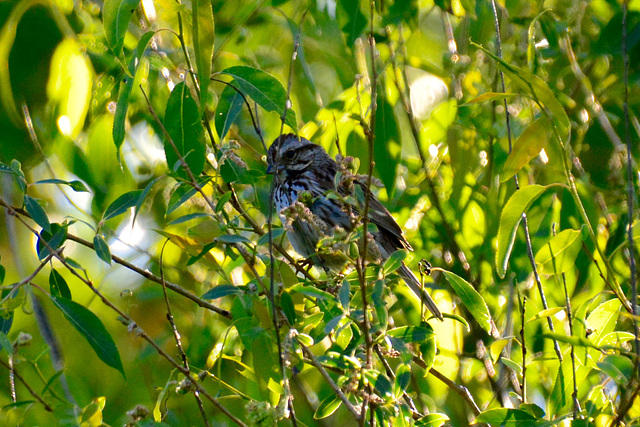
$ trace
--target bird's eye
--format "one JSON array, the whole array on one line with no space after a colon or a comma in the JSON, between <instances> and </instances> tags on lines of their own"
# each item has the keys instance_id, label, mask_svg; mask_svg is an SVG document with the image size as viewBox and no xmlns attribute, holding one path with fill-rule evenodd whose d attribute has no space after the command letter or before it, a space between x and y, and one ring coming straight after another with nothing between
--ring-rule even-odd
<instances>
[{"instance_id":1,"label":"bird's eye","mask_svg":"<svg viewBox=\"0 0 640 427\"><path fill-rule=\"evenodd\" d=\"M295 155L295 151L293 150L289 150L284 153L284 157L289 160L291 160L293 159Z\"/></svg>"}]
</instances>

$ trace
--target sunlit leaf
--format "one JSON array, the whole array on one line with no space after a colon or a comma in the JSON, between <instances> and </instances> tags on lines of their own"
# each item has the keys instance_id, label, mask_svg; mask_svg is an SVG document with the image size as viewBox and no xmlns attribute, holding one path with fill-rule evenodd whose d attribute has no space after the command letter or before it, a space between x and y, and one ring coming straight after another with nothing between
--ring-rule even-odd
<instances>
[{"instance_id":1,"label":"sunlit leaf","mask_svg":"<svg viewBox=\"0 0 640 427\"><path fill-rule=\"evenodd\" d=\"M403 262L406 257L406 251L402 250L394 251L385 262L383 268L385 274L389 274L401 267Z\"/></svg>"},{"instance_id":2,"label":"sunlit leaf","mask_svg":"<svg viewBox=\"0 0 640 427\"><path fill-rule=\"evenodd\" d=\"M564 307L551 307L553 308L546 309L539 312L526 321L526 323L528 323L544 318L553 316L564 309Z\"/></svg>"},{"instance_id":3,"label":"sunlit leaf","mask_svg":"<svg viewBox=\"0 0 640 427\"><path fill-rule=\"evenodd\" d=\"M598 367L607 375L613 379L618 385L623 387L627 385L631 379L634 371L634 363L627 357L620 355L611 354L606 356L603 361L597 363Z\"/></svg>"},{"instance_id":4,"label":"sunlit leaf","mask_svg":"<svg viewBox=\"0 0 640 427\"><path fill-rule=\"evenodd\" d=\"M496 92L487 92L473 98L460 106L469 105L490 101L499 101L517 96L517 94L510 93Z\"/></svg>"},{"instance_id":5,"label":"sunlit leaf","mask_svg":"<svg viewBox=\"0 0 640 427\"><path fill-rule=\"evenodd\" d=\"M466 281L454 273L444 270L442 270L447 280L465 307L469 311L479 324L486 332L491 333L492 329L492 319L488 308L482 296Z\"/></svg>"},{"instance_id":6,"label":"sunlit leaf","mask_svg":"<svg viewBox=\"0 0 640 427\"><path fill-rule=\"evenodd\" d=\"M133 14L138 5L139 0L105 0L103 8L103 24L106 38L110 47L117 57L120 55L124 42L124 38Z\"/></svg>"},{"instance_id":7,"label":"sunlit leaf","mask_svg":"<svg viewBox=\"0 0 640 427\"><path fill-rule=\"evenodd\" d=\"M544 80L537 76L530 74L527 70L511 65L504 61L488 50L480 46L480 48L497 62L500 68L504 73L522 92L525 95L531 96L535 101L541 103L548 113L553 123L557 130L562 143L567 143L571 127L569 119L565 110Z\"/></svg>"},{"instance_id":8,"label":"sunlit leaf","mask_svg":"<svg viewBox=\"0 0 640 427\"><path fill-rule=\"evenodd\" d=\"M414 425L417 427L440 427L446 423L450 419L447 415L439 413L433 413L425 416L416 421Z\"/></svg>"},{"instance_id":9,"label":"sunlit leaf","mask_svg":"<svg viewBox=\"0 0 640 427\"><path fill-rule=\"evenodd\" d=\"M412 326L404 326L392 329L391 329L386 332L386 335L401 339L407 343L414 342L424 342L429 338L434 335L434 332L424 327Z\"/></svg>"},{"instance_id":10,"label":"sunlit leaf","mask_svg":"<svg viewBox=\"0 0 640 427\"><path fill-rule=\"evenodd\" d=\"M51 61L51 70L49 80L47 84L47 94L56 109L58 129L62 134L73 138L77 137L84 126L85 118L89 109L93 79L93 73L91 62L83 52L81 47L74 38L67 38L58 45Z\"/></svg>"},{"instance_id":11,"label":"sunlit leaf","mask_svg":"<svg viewBox=\"0 0 640 427\"><path fill-rule=\"evenodd\" d=\"M501 182L505 182L516 174L525 165L532 159L538 155L543 148L545 148L551 137L551 124L546 117L540 117L528 126L520 136L516 142L504 165L500 179Z\"/></svg>"},{"instance_id":12,"label":"sunlit leaf","mask_svg":"<svg viewBox=\"0 0 640 427\"><path fill-rule=\"evenodd\" d=\"M322 401L316 410L314 414L314 419L323 419L331 415L339 408L343 401L335 394L331 394Z\"/></svg>"},{"instance_id":13,"label":"sunlit leaf","mask_svg":"<svg viewBox=\"0 0 640 427\"><path fill-rule=\"evenodd\" d=\"M483 412L477 416L474 422L475 424L486 423L492 425L507 427L513 426L516 427L522 427L526 425L535 425L536 418L527 412L522 410L509 408L495 408Z\"/></svg>"},{"instance_id":14,"label":"sunlit leaf","mask_svg":"<svg viewBox=\"0 0 640 427\"><path fill-rule=\"evenodd\" d=\"M558 274L568 271L575 266L575 261L582 248L582 234L580 230L574 230L568 229L562 231L548 241L538 252L535 256L536 263L541 264L544 272L548 274Z\"/></svg>"},{"instance_id":15,"label":"sunlit leaf","mask_svg":"<svg viewBox=\"0 0 640 427\"><path fill-rule=\"evenodd\" d=\"M515 241L517 229L522 217L529 207L549 186L543 186L534 184L521 188L514 193L504 207L500 217L500 224L498 232L496 259L496 265L498 274L502 279L505 276L510 255Z\"/></svg>"}]
</instances>

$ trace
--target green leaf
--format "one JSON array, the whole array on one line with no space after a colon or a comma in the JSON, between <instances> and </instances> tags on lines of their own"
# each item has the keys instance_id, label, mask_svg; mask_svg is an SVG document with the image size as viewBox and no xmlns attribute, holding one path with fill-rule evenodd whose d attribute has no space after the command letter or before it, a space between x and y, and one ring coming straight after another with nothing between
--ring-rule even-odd
<instances>
[{"instance_id":1,"label":"green leaf","mask_svg":"<svg viewBox=\"0 0 640 427\"><path fill-rule=\"evenodd\" d=\"M305 286L300 283L296 284L297 285L292 286L291 290L302 294L311 297L323 299L328 300L335 300L334 296L328 292L324 291L313 286Z\"/></svg>"},{"instance_id":2,"label":"green leaf","mask_svg":"<svg viewBox=\"0 0 640 427\"><path fill-rule=\"evenodd\" d=\"M209 97L208 90L210 82L212 62L212 58L214 46L214 17L212 7L211 0L192 0L192 14L193 36L195 59L197 69L200 92L200 116L204 111Z\"/></svg>"},{"instance_id":3,"label":"green leaf","mask_svg":"<svg viewBox=\"0 0 640 427\"><path fill-rule=\"evenodd\" d=\"M504 165L500 179L501 182L505 182L517 173L532 159L538 155L542 149L546 147L551 137L551 125L548 119L544 116L539 118L529 125L520 136L516 142Z\"/></svg>"},{"instance_id":4,"label":"green leaf","mask_svg":"<svg viewBox=\"0 0 640 427\"><path fill-rule=\"evenodd\" d=\"M189 87L182 82L177 84L171 93L168 100L164 118L164 127L171 138L171 142L165 135L164 147L167 163L170 168L180 161L180 157L182 157L196 179L203 170L205 161L204 129L201 121L198 107L192 96ZM181 163L178 174L184 178L188 176ZM176 147L171 144L172 140Z\"/></svg>"},{"instance_id":5,"label":"green leaf","mask_svg":"<svg viewBox=\"0 0 640 427\"><path fill-rule=\"evenodd\" d=\"M445 270L442 270L447 280L452 287L454 291L462 301L462 303L486 332L491 333L493 322L488 308L483 298L470 284L460 277L453 273Z\"/></svg>"},{"instance_id":6,"label":"green leaf","mask_svg":"<svg viewBox=\"0 0 640 427\"><path fill-rule=\"evenodd\" d=\"M513 93L491 92L486 92L472 99L461 105L461 106L465 106L488 101L497 101L507 99L518 95Z\"/></svg>"},{"instance_id":7,"label":"green leaf","mask_svg":"<svg viewBox=\"0 0 640 427\"><path fill-rule=\"evenodd\" d=\"M567 229L552 237L547 244L542 247L535 256L536 263L541 264L543 272L547 274L558 274L571 270L575 265L575 261L582 248L582 234L580 230Z\"/></svg>"},{"instance_id":8,"label":"green leaf","mask_svg":"<svg viewBox=\"0 0 640 427\"><path fill-rule=\"evenodd\" d=\"M223 140L231 126L241 112L244 100L241 94L231 86L226 86L223 90L219 98L215 114L215 127L220 140Z\"/></svg>"},{"instance_id":9,"label":"green leaf","mask_svg":"<svg viewBox=\"0 0 640 427\"><path fill-rule=\"evenodd\" d=\"M339 408L343 401L335 394L331 394L322 401L316 410L314 414L314 419L323 419L331 415Z\"/></svg>"},{"instance_id":10,"label":"green leaf","mask_svg":"<svg viewBox=\"0 0 640 427\"><path fill-rule=\"evenodd\" d=\"M36 244L37 253L40 260L44 259L54 251L60 248L67 238L67 224L62 225L55 223L51 223L51 234L45 230L42 230Z\"/></svg>"},{"instance_id":11,"label":"green leaf","mask_svg":"<svg viewBox=\"0 0 640 427\"><path fill-rule=\"evenodd\" d=\"M395 384L394 382L395 397L398 398L402 395L403 392L407 390L411 380L411 369L409 365L405 364L399 364L395 374Z\"/></svg>"},{"instance_id":12,"label":"green leaf","mask_svg":"<svg viewBox=\"0 0 640 427\"><path fill-rule=\"evenodd\" d=\"M633 374L634 368L633 362L627 357L620 355L607 355L602 362L597 363L598 367L607 375L613 379L619 386L626 387L630 380Z\"/></svg>"},{"instance_id":13,"label":"green leaf","mask_svg":"<svg viewBox=\"0 0 640 427\"><path fill-rule=\"evenodd\" d=\"M328 334L332 332L338 325L344 317L344 314L338 314L340 315L336 316L327 322L323 330L325 334Z\"/></svg>"},{"instance_id":14,"label":"green leaf","mask_svg":"<svg viewBox=\"0 0 640 427\"><path fill-rule=\"evenodd\" d=\"M500 217L500 223L498 233L496 257L496 265L498 274L501 278L505 277L509 259L516 236L517 228L522 218L522 214L526 212L532 203L547 189L552 186L530 185L518 190L514 193L504 207Z\"/></svg>"},{"instance_id":15,"label":"green leaf","mask_svg":"<svg viewBox=\"0 0 640 427\"><path fill-rule=\"evenodd\" d=\"M103 8L103 23L106 39L110 47L116 56L120 56L124 42L124 38L133 14L140 0L105 0Z\"/></svg>"},{"instance_id":16,"label":"green leaf","mask_svg":"<svg viewBox=\"0 0 640 427\"><path fill-rule=\"evenodd\" d=\"M69 288L65 280L60 273L56 269L52 269L49 276L50 292L52 296L57 297L61 297L69 299L73 299Z\"/></svg>"},{"instance_id":17,"label":"green leaf","mask_svg":"<svg viewBox=\"0 0 640 427\"><path fill-rule=\"evenodd\" d=\"M344 310L348 311L351 297L350 293L351 289L350 282L344 279L338 293L338 296L340 303Z\"/></svg>"},{"instance_id":18,"label":"green leaf","mask_svg":"<svg viewBox=\"0 0 640 427\"><path fill-rule=\"evenodd\" d=\"M433 413L423 417L416 421L415 426L418 427L439 427L445 424L450 418L444 414L437 413Z\"/></svg>"},{"instance_id":19,"label":"green leaf","mask_svg":"<svg viewBox=\"0 0 640 427\"><path fill-rule=\"evenodd\" d=\"M136 49L132 56L128 67L127 72L120 85L114 118L112 135L118 154L118 159L120 159L120 150L125 138L125 125L129 103L129 98L133 89L136 74L141 58L144 53L149 42L155 33L150 31L146 33L141 37ZM114 0L115 3L120 0Z\"/></svg>"},{"instance_id":20,"label":"green leaf","mask_svg":"<svg viewBox=\"0 0 640 427\"><path fill-rule=\"evenodd\" d=\"M44 179L46 180L41 180L34 183L35 184L57 184L66 185L70 187L77 192L90 192L87 188L84 183L78 180L70 181L70 182L59 179Z\"/></svg>"},{"instance_id":21,"label":"green leaf","mask_svg":"<svg viewBox=\"0 0 640 427\"><path fill-rule=\"evenodd\" d=\"M374 386L381 396L386 397L392 397L392 385L388 377L380 372L376 377L374 382Z\"/></svg>"},{"instance_id":22,"label":"green leaf","mask_svg":"<svg viewBox=\"0 0 640 427\"><path fill-rule=\"evenodd\" d=\"M197 193L197 189L189 183L182 183L177 185L174 190L170 197L167 209L166 215L170 215L172 213L178 208L192 197Z\"/></svg>"},{"instance_id":23,"label":"green leaf","mask_svg":"<svg viewBox=\"0 0 640 427\"><path fill-rule=\"evenodd\" d=\"M434 335L434 332L424 327L412 326L404 326L396 328L387 331L386 335L393 337L402 339L405 343L416 342L423 342Z\"/></svg>"},{"instance_id":24,"label":"green leaf","mask_svg":"<svg viewBox=\"0 0 640 427\"><path fill-rule=\"evenodd\" d=\"M251 242L249 239L243 236L239 235L221 235L216 238L216 241L223 243L232 244L241 243L245 243L250 244Z\"/></svg>"},{"instance_id":25,"label":"green leaf","mask_svg":"<svg viewBox=\"0 0 640 427\"><path fill-rule=\"evenodd\" d=\"M37 200L25 194L24 199L25 208L33 220L44 230L50 233L51 231L51 225L47 215L43 208L40 205Z\"/></svg>"},{"instance_id":26,"label":"green leaf","mask_svg":"<svg viewBox=\"0 0 640 427\"><path fill-rule=\"evenodd\" d=\"M567 143L570 130L570 122L565 110L544 80L537 76L533 75L524 69L510 65L483 47L479 46L482 50L490 56L497 62L500 69L508 76L512 83L522 90L524 94L530 96L546 110L558 132L561 139L561 143Z\"/></svg>"},{"instance_id":27,"label":"green leaf","mask_svg":"<svg viewBox=\"0 0 640 427\"><path fill-rule=\"evenodd\" d=\"M163 177L161 176L153 180L148 183L140 195L134 209L134 217L132 223L136 224L135 223L137 217L143 204L154 185Z\"/></svg>"},{"instance_id":28,"label":"green leaf","mask_svg":"<svg viewBox=\"0 0 640 427\"><path fill-rule=\"evenodd\" d=\"M291 325L295 325L297 317L294 304L291 295L287 292L283 292L280 297L280 303L283 311L288 320Z\"/></svg>"},{"instance_id":29,"label":"green leaf","mask_svg":"<svg viewBox=\"0 0 640 427\"><path fill-rule=\"evenodd\" d=\"M245 94L249 96L264 109L269 112L276 111L282 118L287 101L287 96L285 88L282 85L275 77L261 70L255 68L244 66L235 66L226 69L221 73L231 76L237 84L239 89ZM294 130L297 130L297 124L295 112L290 108L288 108L285 123Z\"/></svg>"},{"instance_id":30,"label":"green leaf","mask_svg":"<svg viewBox=\"0 0 640 427\"><path fill-rule=\"evenodd\" d=\"M117 347L110 334L97 316L87 308L71 300L59 297L51 296L51 298L56 307L61 310L65 317L83 336L91 346L99 358L106 364L122 373L123 377L126 377Z\"/></svg>"},{"instance_id":31,"label":"green leaf","mask_svg":"<svg viewBox=\"0 0 640 427\"><path fill-rule=\"evenodd\" d=\"M398 162L400 158L401 148L401 143L399 130L395 114L391 105L385 99L380 101L376 110L375 141L373 153L376 168L385 187L390 196L395 190L395 181Z\"/></svg>"},{"instance_id":32,"label":"green leaf","mask_svg":"<svg viewBox=\"0 0 640 427\"><path fill-rule=\"evenodd\" d=\"M272 228L271 232L273 236L274 241L279 237L283 235L285 230L284 228ZM269 237L270 233L267 233L263 235L258 239L257 246L266 245L269 241Z\"/></svg>"},{"instance_id":33,"label":"green leaf","mask_svg":"<svg viewBox=\"0 0 640 427\"><path fill-rule=\"evenodd\" d=\"M502 408L495 408L483 412L475 418L474 424L485 423L492 425L508 427L511 426L518 427L522 427L531 425L535 425L536 418L527 412L518 409Z\"/></svg>"},{"instance_id":34,"label":"green leaf","mask_svg":"<svg viewBox=\"0 0 640 427\"><path fill-rule=\"evenodd\" d=\"M527 324L534 321L544 318L553 316L564 309L563 307L554 307L547 309L543 310L536 314L526 321Z\"/></svg>"},{"instance_id":35,"label":"green leaf","mask_svg":"<svg viewBox=\"0 0 640 427\"><path fill-rule=\"evenodd\" d=\"M12 344L4 332L0 332L0 351L3 350L9 355L13 355L13 346Z\"/></svg>"},{"instance_id":36,"label":"green leaf","mask_svg":"<svg viewBox=\"0 0 640 427\"><path fill-rule=\"evenodd\" d=\"M142 190L135 190L123 194L120 196L109 205L105 211L101 223L115 217L126 212L130 208L136 206L139 200Z\"/></svg>"},{"instance_id":37,"label":"green leaf","mask_svg":"<svg viewBox=\"0 0 640 427\"><path fill-rule=\"evenodd\" d=\"M398 250L393 252L385 262L383 266L383 270L385 275L387 275L393 272L402 266L402 264L407 255L406 250Z\"/></svg>"},{"instance_id":38,"label":"green leaf","mask_svg":"<svg viewBox=\"0 0 640 427\"><path fill-rule=\"evenodd\" d=\"M523 371L521 365L505 357L503 357L500 359L504 365L510 368L519 375L521 376Z\"/></svg>"},{"instance_id":39,"label":"green leaf","mask_svg":"<svg viewBox=\"0 0 640 427\"><path fill-rule=\"evenodd\" d=\"M201 298L207 300L212 300L224 297L230 295L239 294L243 292L241 289L234 285L228 284L222 284L224 285L219 285L211 289L204 294Z\"/></svg>"},{"instance_id":40,"label":"green leaf","mask_svg":"<svg viewBox=\"0 0 640 427\"><path fill-rule=\"evenodd\" d=\"M198 212L194 213L181 216L169 222L168 225L174 225L179 224L190 221L191 220L206 217L210 217L211 215L207 213L203 212Z\"/></svg>"},{"instance_id":41,"label":"green leaf","mask_svg":"<svg viewBox=\"0 0 640 427\"><path fill-rule=\"evenodd\" d=\"M95 251L99 258L111 266L111 259L112 261L110 249L102 235L96 234L94 237L93 242Z\"/></svg>"}]
</instances>

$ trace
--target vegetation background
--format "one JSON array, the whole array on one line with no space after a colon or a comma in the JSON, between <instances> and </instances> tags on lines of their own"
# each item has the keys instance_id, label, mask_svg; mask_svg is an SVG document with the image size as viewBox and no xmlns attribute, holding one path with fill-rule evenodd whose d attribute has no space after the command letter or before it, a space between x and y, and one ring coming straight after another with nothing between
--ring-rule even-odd
<instances>
[{"instance_id":1,"label":"vegetation background","mask_svg":"<svg viewBox=\"0 0 640 427\"><path fill-rule=\"evenodd\" d=\"M640 417L636 278L640 86L640 1L596 0L389 0L374 2L347 0L290 1L155 0L7 0L0 2L0 203L4 221L0 222L0 425L275 425L469 425L638 425ZM343 250L351 257L352 271L342 278L306 268L291 250L277 215L270 225L270 177L266 174L265 149L283 130L307 137L335 155L354 156L361 175L372 171L379 184L374 190L403 228L415 251L366 268L355 242L363 230L323 242L325 248ZM446 317L444 322L428 319L393 272L403 259L425 282Z\"/></svg>"}]
</instances>

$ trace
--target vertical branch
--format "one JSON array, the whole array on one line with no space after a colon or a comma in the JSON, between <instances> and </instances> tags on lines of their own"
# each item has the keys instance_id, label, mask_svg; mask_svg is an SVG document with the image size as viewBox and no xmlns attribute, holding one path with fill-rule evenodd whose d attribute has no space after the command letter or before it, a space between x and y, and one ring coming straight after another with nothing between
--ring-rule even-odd
<instances>
[{"instance_id":1,"label":"vertical branch","mask_svg":"<svg viewBox=\"0 0 640 427\"><path fill-rule=\"evenodd\" d=\"M522 374L521 391L521 395L522 403L527 403L526 386L526 353L527 355L526 346L525 334L526 312L526 303L527 299L526 296L523 296L521 302L521 326L520 333L521 339L522 361Z\"/></svg>"},{"instance_id":2,"label":"vertical branch","mask_svg":"<svg viewBox=\"0 0 640 427\"><path fill-rule=\"evenodd\" d=\"M623 71L624 97L623 106L625 126L625 137L627 156L627 187L628 227L627 232L629 248L630 283L632 294L631 304L632 308L635 340L636 366L640 376L640 365L637 358L640 357L640 331L638 323L638 310L637 269L635 255L635 244L633 238L633 231L632 227L634 215L635 195L634 187L632 149L630 134L630 122L628 106L628 99L629 91L628 87L629 61L627 41L627 28L628 0L624 0L622 6L623 10L622 31L622 50L624 66Z\"/></svg>"},{"instance_id":3,"label":"vertical branch","mask_svg":"<svg viewBox=\"0 0 640 427\"><path fill-rule=\"evenodd\" d=\"M537 269L532 248L526 213L522 212L522 223L525 234L527 251L528 256L531 263L534 276L541 299L542 304L544 309L548 309L548 305ZM500 25L495 0L491 0L494 18L496 33L496 41L498 53L498 57L502 60L502 55L500 29ZM504 102L509 149L510 154L512 150L512 138L510 120L510 115L508 109L508 104L505 97ZM558 342L554 338L554 349L559 360L562 361L562 354ZM506 92L503 72L499 70L499 74L501 82L502 92ZM551 332L555 330L551 317L547 317L548 326ZM516 173L514 180L516 186L516 190L520 189L518 178Z\"/></svg>"},{"instance_id":4,"label":"vertical branch","mask_svg":"<svg viewBox=\"0 0 640 427\"><path fill-rule=\"evenodd\" d=\"M276 306L275 271L275 258L273 248L274 246L272 228L274 204L275 186L277 177L275 175L270 188L269 207L267 221L269 241L269 247L270 267L269 271L270 289L270 299L272 311L272 320L274 325L278 355L285 396L287 400L287 405L293 427L297 426L297 421L293 404L289 381L286 375L286 370L285 361L283 355L282 344L280 336L280 325L278 319L278 311ZM279 138L283 134L287 114L291 107L291 98L290 98L293 76L294 63L297 57L303 23L306 16L306 11L300 21L297 34L294 37L294 44L290 62L285 105L282 112ZM275 155L276 161L275 169L277 170L277 160L279 156Z\"/></svg>"},{"instance_id":5,"label":"vertical branch","mask_svg":"<svg viewBox=\"0 0 640 427\"><path fill-rule=\"evenodd\" d=\"M161 249L159 262L160 268L160 277L162 281L162 286L164 298L167 309L167 318L171 326L175 341L183 363L184 368L189 372L187 379L189 381L193 381L187 356L183 348L181 340L181 336L179 332L172 313L167 291L166 284L164 280L164 273L163 260L164 250L170 239L166 239ZM193 390L195 399L202 417L206 426L210 426L199 391L197 388Z\"/></svg>"},{"instance_id":6,"label":"vertical branch","mask_svg":"<svg viewBox=\"0 0 640 427\"><path fill-rule=\"evenodd\" d=\"M573 343L570 346L570 354L572 365L573 389L572 395L573 403L573 419L576 419L581 409L577 394L577 383L575 359L575 349ZM573 336L573 324L571 303L568 293L565 272L561 273L565 298L565 309L568 321L569 331L570 336ZM555 257L553 257L552 260L555 272L556 265ZM556 234L555 223L552 230L554 237Z\"/></svg>"},{"instance_id":7,"label":"vertical branch","mask_svg":"<svg viewBox=\"0 0 640 427\"><path fill-rule=\"evenodd\" d=\"M359 278L363 307L363 332L365 340L365 351L366 359L365 368L369 370L372 366L372 355L373 341L370 332L370 327L368 315L368 302L366 294L367 287L366 276L366 263L369 239L368 227L369 221L368 217L370 201L370 192L374 163L374 147L377 105L377 93L378 75L376 65L376 50L373 30L374 8L375 4L374 0L370 0L370 25L368 39L371 58L371 76L370 87L371 93L370 112L370 120L366 133L368 144L369 163L367 180L365 192L365 199L364 208L362 213L363 233L363 247L358 260L356 267ZM367 383L367 388L368 392L364 396L360 413L360 425L364 425L366 418L366 408L369 404L369 410L373 413L373 409L370 404L371 385Z\"/></svg>"}]
</instances>

